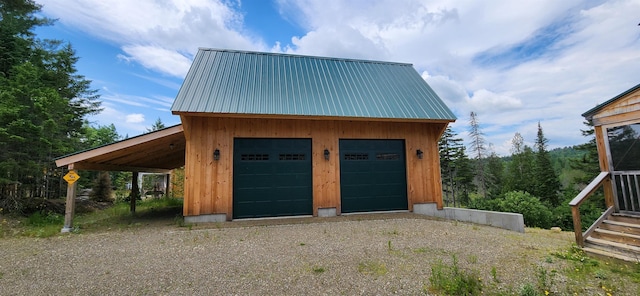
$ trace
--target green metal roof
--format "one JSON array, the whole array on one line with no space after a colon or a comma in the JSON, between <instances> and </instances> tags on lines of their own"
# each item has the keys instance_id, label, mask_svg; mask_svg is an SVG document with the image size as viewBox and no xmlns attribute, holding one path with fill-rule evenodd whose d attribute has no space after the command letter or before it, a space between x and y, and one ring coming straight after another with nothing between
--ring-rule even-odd
<instances>
[{"instance_id":1,"label":"green metal roof","mask_svg":"<svg viewBox=\"0 0 640 296\"><path fill-rule=\"evenodd\" d=\"M590 119L592 116L603 108L614 102L619 99L639 89L640 89L640 84L637 85L616 96L601 104L600 104L593 108L582 114L582 116L588 119Z\"/></svg>"},{"instance_id":2,"label":"green metal roof","mask_svg":"<svg viewBox=\"0 0 640 296\"><path fill-rule=\"evenodd\" d=\"M198 52L171 109L174 114L187 112L235 114L270 115L291 115L399 119L422 119L454 121L456 117L410 64L307 56L243 51L208 49L201 48Z\"/></svg>"}]
</instances>

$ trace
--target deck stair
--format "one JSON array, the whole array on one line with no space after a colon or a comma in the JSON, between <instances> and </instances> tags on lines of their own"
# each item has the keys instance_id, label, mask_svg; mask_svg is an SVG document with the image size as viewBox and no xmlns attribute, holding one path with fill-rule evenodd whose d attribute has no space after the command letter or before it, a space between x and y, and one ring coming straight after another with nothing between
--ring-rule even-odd
<instances>
[{"instance_id":1,"label":"deck stair","mask_svg":"<svg viewBox=\"0 0 640 296\"><path fill-rule=\"evenodd\" d=\"M598 224L585 238L583 250L588 253L599 256L604 256L611 257L630 262L640 262L640 215L635 215L616 213L612 213Z\"/></svg>"}]
</instances>

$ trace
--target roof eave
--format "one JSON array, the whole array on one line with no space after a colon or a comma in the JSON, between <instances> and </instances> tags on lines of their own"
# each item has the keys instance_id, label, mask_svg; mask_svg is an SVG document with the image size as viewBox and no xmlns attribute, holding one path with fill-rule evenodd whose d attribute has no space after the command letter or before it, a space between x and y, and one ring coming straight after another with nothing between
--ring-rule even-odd
<instances>
[{"instance_id":1,"label":"roof eave","mask_svg":"<svg viewBox=\"0 0 640 296\"><path fill-rule=\"evenodd\" d=\"M635 91L640 89L640 84L637 85L612 98L601 104L600 104L593 108L583 113L581 116L585 117L587 120L591 120L593 116L594 115L603 108L609 105L619 99Z\"/></svg>"},{"instance_id":2,"label":"roof eave","mask_svg":"<svg viewBox=\"0 0 640 296\"><path fill-rule=\"evenodd\" d=\"M172 114L183 116L206 117L229 118L249 118L272 119L286 119L309 120L326 120L349 121L375 121L398 122L415 122L448 123L455 122L458 118L400 118L378 117L366 117L344 116L309 115L298 115L276 114L230 113L202 112L172 111Z\"/></svg>"}]
</instances>

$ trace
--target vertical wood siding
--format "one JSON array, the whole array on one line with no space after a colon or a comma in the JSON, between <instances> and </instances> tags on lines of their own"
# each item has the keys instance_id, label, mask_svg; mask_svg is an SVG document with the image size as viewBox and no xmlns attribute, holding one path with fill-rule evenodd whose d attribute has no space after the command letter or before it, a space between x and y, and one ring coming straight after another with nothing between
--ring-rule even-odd
<instances>
[{"instance_id":1,"label":"vertical wood siding","mask_svg":"<svg viewBox=\"0 0 640 296\"><path fill-rule=\"evenodd\" d=\"M232 218L233 172L233 138L312 138L313 200L313 212L316 216L319 208L335 207L340 215L340 163L338 147L339 139L405 139L407 175L407 189L409 210L413 210L413 203L435 202L440 209L442 205L442 194L439 157L436 143L447 124L441 123L405 123L354 121L273 119L219 118L212 117L182 116L186 140L185 192L184 207L184 216L210 214L226 214L228 220ZM220 160L215 161L212 156L215 149L220 149ZM417 148L425 152L423 159L418 159L416 153ZM330 150L330 161L324 159L324 149Z\"/></svg>"}]
</instances>

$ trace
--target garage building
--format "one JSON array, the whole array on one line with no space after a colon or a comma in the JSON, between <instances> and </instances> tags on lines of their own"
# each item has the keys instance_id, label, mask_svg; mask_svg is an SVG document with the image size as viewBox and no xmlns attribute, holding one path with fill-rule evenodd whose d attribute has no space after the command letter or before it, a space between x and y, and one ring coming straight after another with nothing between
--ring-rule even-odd
<instances>
[{"instance_id":1,"label":"garage building","mask_svg":"<svg viewBox=\"0 0 640 296\"><path fill-rule=\"evenodd\" d=\"M184 215L187 222L223 221L244 218L308 215L332 216L346 213L401 210L411 211L415 203L435 203L442 208L441 180L437 142L448 123L455 120L455 116L410 64L229 50L200 49L196 56L172 107L172 113L181 117L186 142Z\"/></svg>"}]
</instances>

